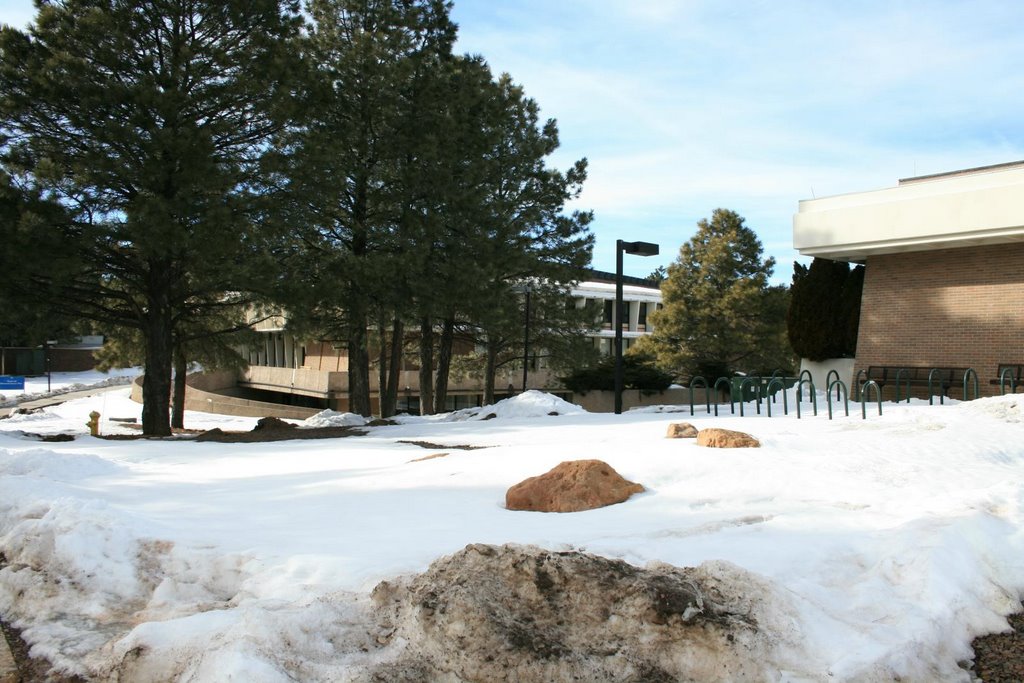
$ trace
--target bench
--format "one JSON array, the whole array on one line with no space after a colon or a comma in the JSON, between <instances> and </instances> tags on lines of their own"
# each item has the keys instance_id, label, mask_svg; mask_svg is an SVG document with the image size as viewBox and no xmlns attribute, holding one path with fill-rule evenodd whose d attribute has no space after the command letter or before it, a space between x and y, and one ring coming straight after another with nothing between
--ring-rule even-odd
<instances>
[{"instance_id":1,"label":"bench","mask_svg":"<svg viewBox=\"0 0 1024 683\"><path fill-rule=\"evenodd\" d=\"M945 395L949 388L961 384L968 368L938 367L889 366L869 366L866 372L862 370L858 375L857 383L862 386L861 375L867 375L863 381L874 381L878 386L880 390L888 384L893 384L898 398L902 387L928 387L929 385L941 395Z\"/></svg>"},{"instance_id":2,"label":"bench","mask_svg":"<svg viewBox=\"0 0 1024 683\"><path fill-rule=\"evenodd\" d=\"M998 364L995 378L991 379L989 383L995 385L1009 386L1011 392L1013 392L1022 385L1024 369L1024 364L1005 363Z\"/></svg>"}]
</instances>

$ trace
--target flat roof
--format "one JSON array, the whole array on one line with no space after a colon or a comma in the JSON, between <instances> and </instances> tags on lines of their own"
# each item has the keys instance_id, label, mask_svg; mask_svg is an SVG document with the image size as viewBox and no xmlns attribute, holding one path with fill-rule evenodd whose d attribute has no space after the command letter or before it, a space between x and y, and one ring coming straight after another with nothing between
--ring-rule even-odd
<instances>
[{"instance_id":1,"label":"flat roof","mask_svg":"<svg viewBox=\"0 0 1024 683\"><path fill-rule=\"evenodd\" d=\"M1007 163L904 179L895 187L800 201L798 211L793 218L794 247L803 255L847 261L863 261L869 255L1018 242L1024 241L1024 161Z\"/></svg>"}]
</instances>

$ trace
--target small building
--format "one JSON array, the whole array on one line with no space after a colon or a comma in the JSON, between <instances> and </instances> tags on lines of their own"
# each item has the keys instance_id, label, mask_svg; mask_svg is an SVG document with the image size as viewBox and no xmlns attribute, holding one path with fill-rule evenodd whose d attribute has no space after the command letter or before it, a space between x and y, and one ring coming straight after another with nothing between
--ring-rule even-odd
<instances>
[{"instance_id":1,"label":"small building","mask_svg":"<svg viewBox=\"0 0 1024 683\"><path fill-rule=\"evenodd\" d=\"M980 377L982 394L998 393L998 367L1005 364L1024 364L1024 161L898 180L896 187L801 201L793 220L794 246L802 255L865 264L865 277L854 374L873 365L972 368Z\"/></svg>"},{"instance_id":2,"label":"small building","mask_svg":"<svg viewBox=\"0 0 1024 683\"><path fill-rule=\"evenodd\" d=\"M241 373L234 391L245 398L298 406L328 408L343 411L348 409L348 355L343 343L326 340L299 340L287 328L285 316L277 316L255 325L263 341L249 351L249 368ZM587 281L581 282L571 289L571 297L580 308L595 304L603 314L586 333L595 347L605 356L614 353L615 321L615 274L592 270ZM647 316L661 306L661 293L657 284L640 278L624 277L623 298L628 317L623 323L623 350L653 330ZM453 410L482 405L483 379L468 377L450 381L446 409ZM527 389L537 389L569 397L553 372L548 368L542 355L531 354L527 376ZM419 412L419 370L411 363L402 369L397 409L401 412ZM501 370L495 380L496 401L522 390L522 364ZM370 372L371 400L375 413L378 408L379 388L376 373ZM455 353L470 353L475 349L468 341L456 341Z\"/></svg>"},{"instance_id":3,"label":"small building","mask_svg":"<svg viewBox=\"0 0 1024 683\"><path fill-rule=\"evenodd\" d=\"M52 372L78 372L92 370L96 364L94 354L102 348L104 337L100 335L87 335L81 337L39 346L10 346L0 345L0 374L28 376L44 375L48 370Z\"/></svg>"}]
</instances>

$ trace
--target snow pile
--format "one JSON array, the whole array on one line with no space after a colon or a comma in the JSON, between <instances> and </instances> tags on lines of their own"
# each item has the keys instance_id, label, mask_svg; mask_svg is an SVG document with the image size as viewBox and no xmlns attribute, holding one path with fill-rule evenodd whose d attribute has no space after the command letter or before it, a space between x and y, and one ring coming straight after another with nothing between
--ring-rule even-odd
<instances>
[{"instance_id":1,"label":"snow pile","mask_svg":"<svg viewBox=\"0 0 1024 683\"><path fill-rule=\"evenodd\" d=\"M465 409L448 414L445 420L454 422L470 420L487 420L497 418L532 418L557 415L576 415L586 413L583 408L551 394L535 390L529 390L522 393L500 401L492 405Z\"/></svg>"},{"instance_id":2,"label":"snow pile","mask_svg":"<svg viewBox=\"0 0 1024 683\"><path fill-rule=\"evenodd\" d=\"M661 564L642 569L623 562L577 552L551 552L530 546L472 544L454 555L434 562L428 571L409 580L380 583L372 593L378 606L383 662L374 667L374 680L443 680L492 681L512 679L521 683L545 683L556 681L697 680L771 680L777 672L767 662L779 662L779 651L792 646L799 634L793 626L794 611L769 583L726 562L708 562L697 568L682 569Z\"/></svg>"},{"instance_id":3,"label":"snow pile","mask_svg":"<svg viewBox=\"0 0 1024 683\"><path fill-rule=\"evenodd\" d=\"M298 424L300 428L348 427L351 426L363 426L367 424L367 419L360 415L348 412L340 412L327 409L309 417Z\"/></svg>"},{"instance_id":4,"label":"snow pile","mask_svg":"<svg viewBox=\"0 0 1024 683\"><path fill-rule=\"evenodd\" d=\"M968 412L980 416L990 417L1003 422L1018 424L1024 419L1024 412L1021 408L1021 401L1019 395L1009 395L1005 396L985 398L963 404L963 409Z\"/></svg>"}]
</instances>

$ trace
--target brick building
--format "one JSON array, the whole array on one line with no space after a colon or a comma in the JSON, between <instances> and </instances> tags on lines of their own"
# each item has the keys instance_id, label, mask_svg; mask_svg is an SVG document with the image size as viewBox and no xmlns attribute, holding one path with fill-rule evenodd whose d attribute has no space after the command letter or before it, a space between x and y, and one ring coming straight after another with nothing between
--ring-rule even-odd
<instances>
[{"instance_id":1,"label":"brick building","mask_svg":"<svg viewBox=\"0 0 1024 683\"><path fill-rule=\"evenodd\" d=\"M1024 161L901 180L894 188L801 201L794 219L794 246L802 255L866 264L855 372L873 365L972 368L979 374L982 394L998 393L998 365L1024 363Z\"/></svg>"}]
</instances>

